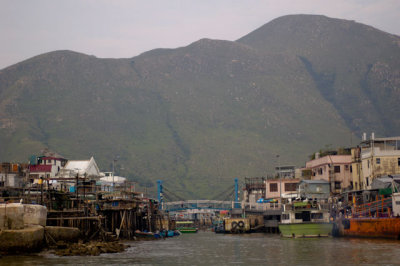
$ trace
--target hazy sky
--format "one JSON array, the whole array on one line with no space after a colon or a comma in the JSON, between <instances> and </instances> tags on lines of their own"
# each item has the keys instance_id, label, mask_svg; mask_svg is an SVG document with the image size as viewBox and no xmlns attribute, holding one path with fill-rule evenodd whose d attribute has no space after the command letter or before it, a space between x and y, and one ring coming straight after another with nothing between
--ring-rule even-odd
<instances>
[{"instance_id":1,"label":"hazy sky","mask_svg":"<svg viewBox=\"0 0 400 266\"><path fill-rule=\"evenodd\" d=\"M57 50L67 49L100 57L127 58L155 48L173 48L187 45L202 38L236 40L273 19L286 14L322 14L331 17L348 19L367 24L387 32L400 35L400 0L279 0L273 1L263 0L161 0L157 1L149 0L63 0L0 0L0 69L39 54Z\"/></svg>"}]
</instances>

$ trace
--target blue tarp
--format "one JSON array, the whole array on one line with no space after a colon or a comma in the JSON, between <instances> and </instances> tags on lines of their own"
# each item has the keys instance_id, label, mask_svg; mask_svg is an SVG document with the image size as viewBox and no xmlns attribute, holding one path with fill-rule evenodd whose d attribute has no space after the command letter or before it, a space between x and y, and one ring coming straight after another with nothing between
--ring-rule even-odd
<instances>
[{"instance_id":1,"label":"blue tarp","mask_svg":"<svg viewBox=\"0 0 400 266\"><path fill-rule=\"evenodd\" d=\"M274 203L278 201L275 199L267 199L261 198L257 200L257 203L271 203L269 202Z\"/></svg>"}]
</instances>

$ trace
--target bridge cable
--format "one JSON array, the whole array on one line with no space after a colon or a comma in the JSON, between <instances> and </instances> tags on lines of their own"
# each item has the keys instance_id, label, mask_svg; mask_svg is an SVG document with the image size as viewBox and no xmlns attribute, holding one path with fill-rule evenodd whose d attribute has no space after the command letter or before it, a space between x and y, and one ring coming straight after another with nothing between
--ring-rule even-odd
<instances>
[{"instance_id":1,"label":"bridge cable","mask_svg":"<svg viewBox=\"0 0 400 266\"><path fill-rule=\"evenodd\" d=\"M224 201L229 201L227 200L232 201L234 201L234 192L235 190L234 189L230 191L230 194L229 192L223 200Z\"/></svg>"},{"instance_id":2,"label":"bridge cable","mask_svg":"<svg viewBox=\"0 0 400 266\"><path fill-rule=\"evenodd\" d=\"M185 201L185 199L181 197L170 191L170 190L163 186L163 190L169 194L170 196L174 196L178 201Z\"/></svg>"},{"instance_id":3,"label":"bridge cable","mask_svg":"<svg viewBox=\"0 0 400 266\"><path fill-rule=\"evenodd\" d=\"M228 187L228 188L212 198L216 199L220 199L225 196L226 196L227 192L228 193L230 194L232 190L233 188L234 190L234 186L232 186Z\"/></svg>"}]
</instances>

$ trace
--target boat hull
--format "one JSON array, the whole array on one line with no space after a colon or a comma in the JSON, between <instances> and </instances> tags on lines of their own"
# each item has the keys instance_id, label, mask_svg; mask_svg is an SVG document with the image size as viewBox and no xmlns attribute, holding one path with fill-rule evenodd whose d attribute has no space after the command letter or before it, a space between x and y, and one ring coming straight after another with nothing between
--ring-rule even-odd
<instances>
[{"instance_id":1,"label":"boat hull","mask_svg":"<svg viewBox=\"0 0 400 266\"><path fill-rule=\"evenodd\" d=\"M339 236L357 237L378 238L400 239L400 218L352 218L348 219L340 220L339 229Z\"/></svg>"},{"instance_id":2,"label":"boat hull","mask_svg":"<svg viewBox=\"0 0 400 266\"><path fill-rule=\"evenodd\" d=\"M177 230L181 233L186 233L184 234L189 233L197 233L198 229L196 228L178 228Z\"/></svg>"},{"instance_id":3,"label":"boat hull","mask_svg":"<svg viewBox=\"0 0 400 266\"><path fill-rule=\"evenodd\" d=\"M333 225L332 223L309 223L306 222L302 223L297 223L279 224L279 229L283 237L293 237L297 238L304 237L326 237L330 236L332 231Z\"/></svg>"}]
</instances>

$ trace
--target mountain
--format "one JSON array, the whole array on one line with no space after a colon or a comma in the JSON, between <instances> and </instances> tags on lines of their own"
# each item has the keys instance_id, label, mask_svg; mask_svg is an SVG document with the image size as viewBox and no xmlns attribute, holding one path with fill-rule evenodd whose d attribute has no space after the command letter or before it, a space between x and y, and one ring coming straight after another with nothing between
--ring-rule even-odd
<instances>
[{"instance_id":1,"label":"mountain","mask_svg":"<svg viewBox=\"0 0 400 266\"><path fill-rule=\"evenodd\" d=\"M302 61L324 99L331 103L346 122L348 128L357 133L367 130L377 132L383 135L399 134L400 128L400 121L398 115L400 111L400 107L397 103L400 97L400 40L399 36L392 35L353 21L334 19L317 15L291 15L278 18L238 40L238 42L245 44L267 53L284 53L298 56Z\"/></svg>"},{"instance_id":2,"label":"mountain","mask_svg":"<svg viewBox=\"0 0 400 266\"><path fill-rule=\"evenodd\" d=\"M0 161L23 160L46 147L72 159L84 159L93 155L101 169L110 171L113 158L118 156L117 171L153 191L156 179L164 180L164 185L176 194L188 198L211 198L231 185L235 177L264 176L278 164L276 154L280 155L280 164L303 165L311 153L327 145L334 147L356 144L361 132L375 131L380 136L399 135L399 88L400 82L399 37L355 22L310 15L292 15L276 19L236 41L202 39L182 48L153 50L129 59L102 59L70 51L56 51L34 57L0 71Z\"/></svg>"}]
</instances>

